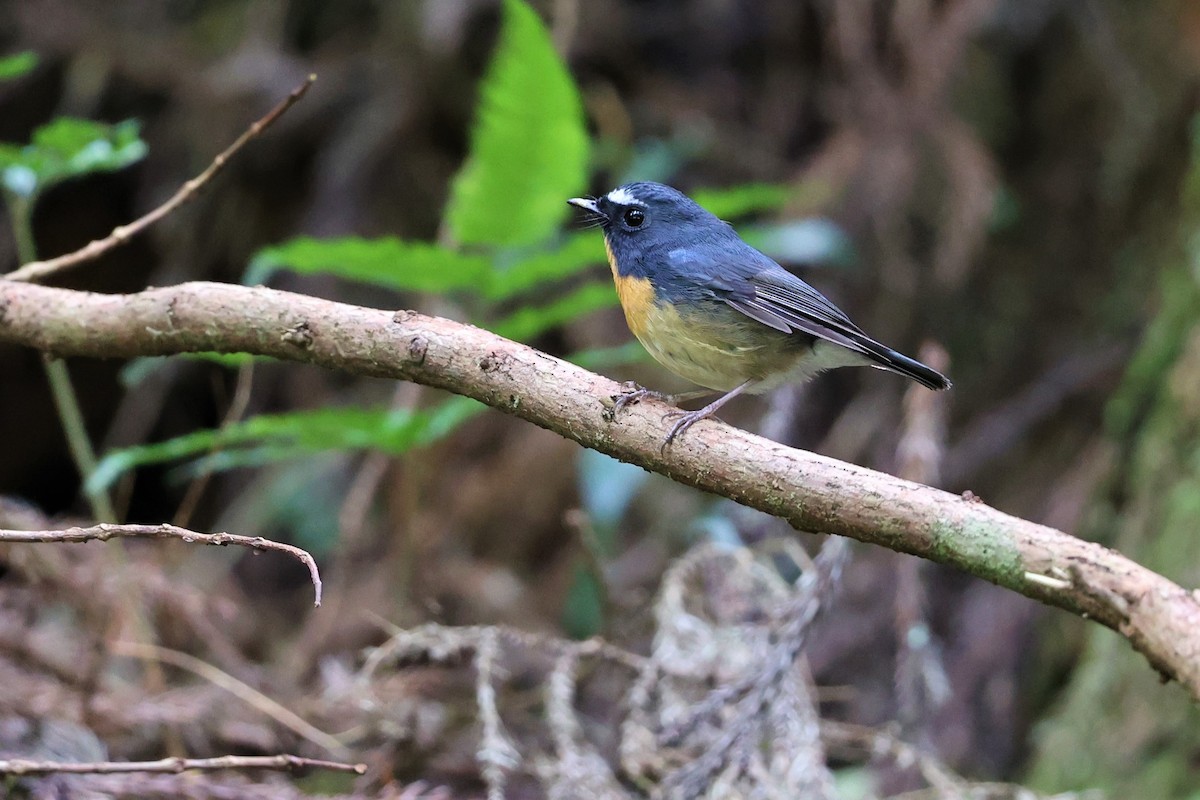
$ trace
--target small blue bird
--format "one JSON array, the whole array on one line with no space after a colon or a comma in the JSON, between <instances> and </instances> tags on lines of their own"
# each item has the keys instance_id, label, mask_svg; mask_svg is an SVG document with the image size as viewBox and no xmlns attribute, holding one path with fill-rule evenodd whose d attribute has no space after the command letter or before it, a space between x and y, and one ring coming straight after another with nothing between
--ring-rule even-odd
<instances>
[{"instance_id":1,"label":"small blue bird","mask_svg":"<svg viewBox=\"0 0 1200 800\"><path fill-rule=\"evenodd\" d=\"M805 381L825 370L845 366L871 366L904 375L933 390L949 389L951 382L939 372L872 339L821 293L742 240L732 227L677 190L656 182L638 182L621 186L598 198L572 198L567 202L586 211L604 230L606 252L629 329L657 361L680 377L711 390L669 396L643 389L633 390L618 398L617 410L650 395L673 403L717 392L725 393L700 410L671 412L678 418L664 441L664 447L698 421L708 417L741 392L761 393L792 381Z\"/></svg>"}]
</instances>

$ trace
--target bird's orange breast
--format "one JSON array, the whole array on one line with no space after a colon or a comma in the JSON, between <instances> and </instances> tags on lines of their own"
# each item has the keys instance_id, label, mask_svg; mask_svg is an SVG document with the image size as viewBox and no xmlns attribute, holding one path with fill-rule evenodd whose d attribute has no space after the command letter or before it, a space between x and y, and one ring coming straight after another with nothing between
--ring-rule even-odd
<instances>
[{"instance_id":1,"label":"bird's orange breast","mask_svg":"<svg viewBox=\"0 0 1200 800\"><path fill-rule=\"evenodd\" d=\"M639 340L643 340L647 332L648 321L656 303L656 293L649 279L621 275L611 248L606 239L605 248L620 303L623 309L629 329Z\"/></svg>"}]
</instances>

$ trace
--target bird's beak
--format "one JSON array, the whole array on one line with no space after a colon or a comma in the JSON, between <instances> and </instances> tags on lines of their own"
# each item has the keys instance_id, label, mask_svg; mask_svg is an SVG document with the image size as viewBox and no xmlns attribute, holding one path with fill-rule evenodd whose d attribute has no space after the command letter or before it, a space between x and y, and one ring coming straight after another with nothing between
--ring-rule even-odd
<instances>
[{"instance_id":1,"label":"bird's beak","mask_svg":"<svg viewBox=\"0 0 1200 800\"><path fill-rule=\"evenodd\" d=\"M589 198L572 198L567 201L569 204L595 214L601 214L596 200Z\"/></svg>"}]
</instances>

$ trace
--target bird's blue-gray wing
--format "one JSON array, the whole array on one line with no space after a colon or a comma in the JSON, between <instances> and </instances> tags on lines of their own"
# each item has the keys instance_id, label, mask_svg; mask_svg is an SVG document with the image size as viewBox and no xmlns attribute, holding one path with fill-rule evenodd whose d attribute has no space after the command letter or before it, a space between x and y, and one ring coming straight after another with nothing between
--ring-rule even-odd
<instances>
[{"instance_id":1,"label":"bird's blue-gray wing","mask_svg":"<svg viewBox=\"0 0 1200 800\"><path fill-rule=\"evenodd\" d=\"M868 354L857 339L866 336L845 314L819 292L757 251L744 245L745 251L738 248L733 251L735 263L716 264L692 250L675 250L670 253L673 271L680 276L688 276L712 296L752 319L784 333L801 332L825 339L864 354Z\"/></svg>"},{"instance_id":2,"label":"bird's blue-gray wing","mask_svg":"<svg viewBox=\"0 0 1200 800\"><path fill-rule=\"evenodd\" d=\"M671 268L678 277L687 276L698 283L703 291L750 318L784 333L800 332L832 342L864 356L882 368L907 376L932 389L946 389L951 383L937 371L874 340L850 320L847 315L815 289L785 270L769 258L739 241L741 247L723 251L731 260L720 264L688 249L670 251Z\"/></svg>"}]
</instances>

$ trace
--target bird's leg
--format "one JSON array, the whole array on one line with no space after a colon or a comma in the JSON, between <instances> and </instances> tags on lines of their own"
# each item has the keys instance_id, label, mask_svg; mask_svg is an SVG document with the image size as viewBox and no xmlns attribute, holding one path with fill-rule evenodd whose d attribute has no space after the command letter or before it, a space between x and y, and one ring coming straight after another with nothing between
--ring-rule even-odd
<instances>
[{"instance_id":1,"label":"bird's leg","mask_svg":"<svg viewBox=\"0 0 1200 800\"><path fill-rule=\"evenodd\" d=\"M674 394L668 394L646 389L630 381L622 385L622 393L614 397L613 414L618 413L625 408L647 398L660 400L672 405L713 394L711 390L704 389Z\"/></svg>"},{"instance_id":2,"label":"bird's leg","mask_svg":"<svg viewBox=\"0 0 1200 800\"><path fill-rule=\"evenodd\" d=\"M681 435L697 422L703 419L713 416L724 404L744 391L754 381L746 381L702 408L694 411L675 410L667 413L663 418L679 417L665 438L663 444L664 449L672 443L674 439Z\"/></svg>"}]
</instances>

